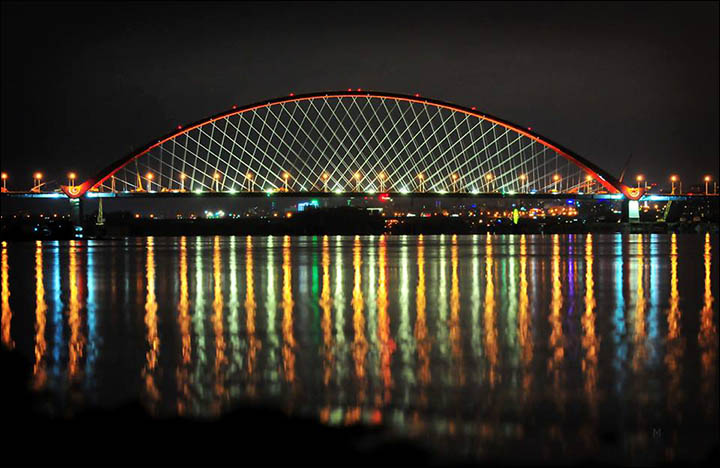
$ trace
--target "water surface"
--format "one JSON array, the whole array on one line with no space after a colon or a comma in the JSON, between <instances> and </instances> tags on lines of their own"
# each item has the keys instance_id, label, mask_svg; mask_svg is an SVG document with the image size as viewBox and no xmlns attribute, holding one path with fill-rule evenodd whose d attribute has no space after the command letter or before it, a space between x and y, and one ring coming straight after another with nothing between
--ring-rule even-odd
<instances>
[{"instance_id":1,"label":"water surface","mask_svg":"<svg viewBox=\"0 0 720 468\"><path fill-rule=\"evenodd\" d=\"M431 447L439 454L536 462L555 456L641 463L702 457L718 439L718 235L625 235L555 235L232 237L142 238L2 244L2 344L26 355L33 364L32 387L49 391L53 398L50 413L71 414L89 407L111 407L139 398L155 416L218 417L241 401L268 402L289 413L311 417L329 425L382 424L394 433Z\"/></svg>"}]
</instances>

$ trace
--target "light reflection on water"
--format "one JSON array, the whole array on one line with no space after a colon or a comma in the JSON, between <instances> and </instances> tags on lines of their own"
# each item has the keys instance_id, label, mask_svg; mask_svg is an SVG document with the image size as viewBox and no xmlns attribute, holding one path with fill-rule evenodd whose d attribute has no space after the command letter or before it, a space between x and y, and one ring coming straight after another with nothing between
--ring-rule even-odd
<instances>
[{"instance_id":1,"label":"light reflection on water","mask_svg":"<svg viewBox=\"0 0 720 468\"><path fill-rule=\"evenodd\" d=\"M130 398L140 398L154 414L217 416L241 400L281 402L287 412L314 416L326 424L383 423L403 435L438 441L448 450L482 456L483 448L511 443L534 431L568 443L580 436L586 451L598 449L598 427L610 427L626 435L625 456L647 453L654 428L662 426L676 444L684 426L703 418L717 437L717 331L718 235L644 235L259 237L155 238L103 241L37 242L33 244L1 244L2 345L26 353L33 360L33 388L53 391L59 411L76 410L88 404L112 405ZM672 459L676 452L674 445L662 451L662 459ZM83 398L62 398L72 386Z\"/></svg>"}]
</instances>

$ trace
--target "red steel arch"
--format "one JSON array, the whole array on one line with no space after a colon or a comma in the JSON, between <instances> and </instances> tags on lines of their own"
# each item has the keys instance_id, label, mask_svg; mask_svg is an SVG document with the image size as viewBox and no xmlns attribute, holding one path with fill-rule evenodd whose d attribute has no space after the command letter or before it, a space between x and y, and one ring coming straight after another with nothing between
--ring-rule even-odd
<instances>
[{"instance_id":1,"label":"red steel arch","mask_svg":"<svg viewBox=\"0 0 720 468\"><path fill-rule=\"evenodd\" d=\"M179 126L176 130L148 143L141 148L114 162L80 185L70 186L61 185L62 190L69 198L78 198L101 184L126 165L164 143L197 128L221 119L266 107L301 101L333 98L360 97L397 100L433 106L476 117L501 126L531 139L557 153L582 169L611 193L620 193L631 199L639 199L644 192L640 189L626 186L606 171L574 152L543 136L512 122L466 107L434 99L401 94L372 91L331 91L288 96L255 103L240 107L235 106L231 109L185 126Z\"/></svg>"}]
</instances>

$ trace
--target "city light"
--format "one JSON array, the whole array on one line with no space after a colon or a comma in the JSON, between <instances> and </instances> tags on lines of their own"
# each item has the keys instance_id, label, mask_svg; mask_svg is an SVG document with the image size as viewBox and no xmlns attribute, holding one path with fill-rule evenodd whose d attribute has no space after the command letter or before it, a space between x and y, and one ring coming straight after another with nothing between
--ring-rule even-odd
<instances>
[{"instance_id":1,"label":"city light","mask_svg":"<svg viewBox=\"0 0 720 468\"><path fill-rule=\"evenodd\" d=\"M153 173L149 172L146 174L147 184L147 191L150 192L151 190L151 186L152 180L154 176Z\"/></svg>"},{"instance_id":2,"label":"city light","mask_svg":"<svg viewBox=\"0 0 720 468\"><path fill-rule=\"evenodd\" d=\"M705 187L705 195L709 195L709 183L712 179L711 176L707 175L704 177Z\"/></svg>"},{"instance_id":3,"label":"city light","mask_svg":"<svg viewBox=\"0 0 720 468\"><path fill-rule=\"evenodd\" d=\"M1 177L2 181L2 185L3 191L7 191L7 185L6 187L8 176L8 174L4 172L2 172Z\"/></svg>"},{"instance_id":4,"label":"city light","mask_svg":"<svg viewBox=\"0 0 720 468\"><path fill-rule=\"evenodd\" d=\"M675 195L676 187L676 181L677 183L679 179L677 175L673 175L670 177L671 183L671 194L674 195ZM680 188L679 193L682 193L681 185L681 181L680 183Z\"/></svg>"},{"instance_id":5,"label":"city light","mask_svg":"<svg viewBox=\"0 0 720 468\"><path fill-rule=\"evenodd\" d=\"M74 172L70 172L68 175L68 184L70 187L74 187L74 182L76 178L76 174Z\"/></svg>"}]
</instances>

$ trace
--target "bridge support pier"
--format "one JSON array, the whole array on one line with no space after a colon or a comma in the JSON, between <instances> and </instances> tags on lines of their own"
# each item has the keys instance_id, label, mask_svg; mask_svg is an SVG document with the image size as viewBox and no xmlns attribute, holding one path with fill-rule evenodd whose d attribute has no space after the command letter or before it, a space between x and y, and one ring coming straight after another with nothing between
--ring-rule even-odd
<instances>
[{"instance_id":1,"label":"bridge support pier","mask_svg":"<svg viewBox=\"0 0 720 468\"><path fill-rule=\"evenodd\" d=\"M71 221L74 228L82 227L84 216L83 201L83 197L68 200L71 206Z\"/></svg>"},{"instance_id":2,"label":"bridge support pier","mask_svg":"<svg viewBox=\"0 0 720 468\"><path fill-rule=\"evenodd\" d=\"M636 200L631 200L626 198L622 200L621 214L623 223L631 222L629 223L639 222L639 202Z\"/></svg>"}]
</instances>

